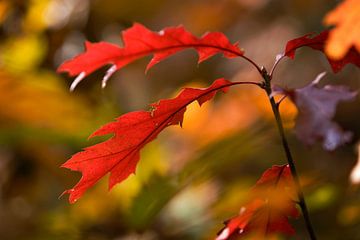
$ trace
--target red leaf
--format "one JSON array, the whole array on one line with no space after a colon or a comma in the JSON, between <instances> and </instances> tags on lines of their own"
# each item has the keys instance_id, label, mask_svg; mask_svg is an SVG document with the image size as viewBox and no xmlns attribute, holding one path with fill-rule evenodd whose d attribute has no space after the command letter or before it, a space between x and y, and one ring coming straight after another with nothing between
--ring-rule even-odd
<instances>
[{"instance_id":1,"label":"red leaf","mask_svg":"<svg viewBox=\"0 0 360 240\"><path fill-rule=\"evenodd\" d=\"M263 239L273 234L280 233L288 235L294 235L295 231L289 223L287 218L291 217L295 218L298 217L299 213L293 200L295 195L292 177L288 165L282 166L274 166L266 171L264 173L253 188L252 193L253 200L251 201L241 209L239 215L225 222L226 227L220 231L216 240L223 240L235 238L240 238L248 234L252 234Z\"/></svg>"},{"instance_id":2,"label":"red leaf","mask_svg":"<svg viewBox=\"0 0 360 240\"><path fill-rule=\"evenodd\" d=\"M323 31L318 35L311 37L314 34L307 34L299 38L288 41L286 46L284 55L290 57L292 60L295 56L296 49L306 46L316 50L318 50L324 53L324 47L329 35L329 31ZM354 64L360 68L360 54L355 48L351 48L348 52L342 59L338 60L334 60L326 56L328 61L329 62L334 73L339 72L345 65L350 63Z\"/></svg>"},{"instance_id":3,"label":"red leaf","mask_svg":"<svg viewBox=\"0 0 360 240\"><path fill-rule=\"evenodd\" d=\"M197 100L200 105L214 97L218 90L227 91L230 86L242 83L240 82L232 82L222 79L218 79L208 88L202 89L186 88L176 97L172 99L161 100L157 103L151 104L152 110L132 112L120 116L117 120L102 127L93 133L90 137L112 134L115 135L106 141L84 149L85 150L74 155L66 162L61 166L69 169L82 172L82 177L75 187L64 192L70 194L69 200L72 204L81 197L85 191L96 183L101 178L108 173L110 173L109 190L116 184L126 179L130 174L134 173L140 157L140 150L148 143L155 139L160 132L168 126L182 124L183 118L187 105Z\"/></svg>"},{"instance_id":4,"label":"red leaf","mask_svg":"<svg viewBox=\"0 0 360 240\"><path fill-rule=\"evenodd\" d=\"M168 57L184 49L193 48L198 52L199 58L199 63L218 53L223 53L226 58L231 58L243 55L243 51L239 49L237 43L231 44L224 34L218 32L208 33L199 38L186 31L183 26L166 28L158 32L152 32L141 24L135 23L132 27L122 32L122 36L124 45L123 49L117 46L106 42L94 43L85 42L86 51L72 59L65 62L58 68L58 72L68 72L72 76L79 75L74 81L71 87L72 91L82 79L97 69L108 64L112 64L112 66L108 71L103 80L102 86L104 87L107 81L112 74L124 66L138 59L153 53L153 57L145 70L149 70L153 66Z\"/></svg>"}]
</instances>

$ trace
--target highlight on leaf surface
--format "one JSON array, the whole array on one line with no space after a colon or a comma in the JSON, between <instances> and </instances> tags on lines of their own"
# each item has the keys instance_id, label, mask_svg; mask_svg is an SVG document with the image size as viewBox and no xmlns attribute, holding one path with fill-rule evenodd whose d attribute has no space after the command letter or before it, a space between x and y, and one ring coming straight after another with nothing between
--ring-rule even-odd
<instances>
[{"instance_id":1,"label":"highlight on leaf surface","mask_svg":"<svg viewBox=\"0 0 360 240\"><path fill-rule=\"evenodd\" d=\"M87 189L94 185L97 181L110 172L109 189L126 179L130 174L134 173L140 157L140 150L148 143L155 139L159 133L167 127L173 125L181 125L186 108L192 102L196 101L201 105L215 96L216 92L220 90L226 92L230 86L245 83L243 82L231 82L224 79L219 79L214 81L210 87L202 89L192 88L186 88L180 92L178 96L172 99L166 99L150 105L152 109L149 111L137 111L128 113L118 117L116 121L108 124L95 131L90 137L101 136L109 134L114 135L108 140L86 148L75 155L61 166L76 171L82 172L82 177L78 183L71 189L64 192L70 194L69 200L72 204L81 197Z\"/></svg>"},{"instance_id":2,"label":"highlight on leaf surface","mask_svg":"<svg viewBox=\"0 0 360 240\"><path fill-rule=\"evenodd\" d=\"M113 73L130 63L145 56L153 54L153 57L147 66L146 71L158 63L172 55L182 50L192 48L196 50L199 56L199 63L218 53L222 53L226 58L232 58L243 55L243 51L238 48L238 43L232 44L223 33L217 32L213 32L207 33L199 38L186 31L183 26L173 27L166 28L158 32L151 31L139 23L135 23L132 27L122 32L122 37L124 46L122 47L106 42L93 43L85 42L85 52L70 60L66 61L58 68L58 72L68 72L70 76L77 76L70 88L72 91L81 80L102 66L110 64L111 66L104 77L102 83L102 87L106 87L106 83Z\"/></svg>"},{"instance_id":3,"label":"highlight on leaf surface","mask_svg":"<svg viewBox=\"0 0 360 240\"><path fill-rule=\"evenodd\" d=\"M319 34L314 36L311 34L307 34L301 37L288 41L285 48L284 55L294 60L296 49L303 47L309 47L313 49L318 50L324 53L325 45L328 40L329 36L329 31L324 31ZM355 48L351 48L341 59L333 59L326 55L326 57L334 73L338 72L346 65L350 63L360 67L360 53Z\"/></svg>"},{"instance_id":4,"label":"highlight on leaf surface","mask_svg":"<svg viewBox=\"0 0 360 240\"><path fill-rule=\"evenodd\" d=\"M360 19L360 2L357 0L344 0L333 10L326 15L324 19L324 24L331 26L336 26L330 31L328 41L326 42L325 51L328 56L333 59L340 59L344 57L349 51L355 51L360 52L360 25L359 27Z\"/></svg>"},{"instance_id":5,"label":"highlight on leaf surface","mask_svg":"<svg viewBox=\"0 0 360 240\"><path fill-rule=\"evenodd\" d=\"M322 88L317 85L325 74L325 72L318 75L315 80L308 85L302 88L293 90L283 90L289 96L298 109L299 113L296 120L295 131L298 138L307 145L313 145L318 141L322 142L323 148L329 151L335 150L338 147L348 142L352 139L352 133L348 131L345 131L336 123L331 119L335 116L337 104L342 101L351 101L355 99L357 92L349 90L349 88L345 86L324 85Z\"/></svg>"},{"instance_id":6,"label":"highlight on leaf surface","mask_svg":"<svg viewBox=\"0 0 360 240\"><path fill-rule=\"evenodd\" d=\"M246 205L242 207L238 216L232 218L225 222L225 226L218 234L216 240L236 239L246 236L254 237L254 239L268 239L271 235L282 234L290 236L295 234L295 231L289 222L289 217L296 218L299 216L299 212L296 206L296 194L289 166L287 165L282 166L275 166L265 171L261 178L257 182L250 194L252 198Z\"/></svg>"}]
</instances>

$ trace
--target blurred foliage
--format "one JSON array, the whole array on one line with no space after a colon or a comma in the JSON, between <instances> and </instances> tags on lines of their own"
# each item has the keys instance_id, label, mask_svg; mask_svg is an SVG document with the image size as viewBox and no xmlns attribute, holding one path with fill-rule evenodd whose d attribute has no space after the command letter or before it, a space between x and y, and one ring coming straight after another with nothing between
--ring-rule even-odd
<instances>
[{"instance_id":1,"label":"blurred foliage","mask_svg":"<svg viewBox=\"0 0 360 240\"><path fill-rule=\"evenodd\" d=\"M287 40L309 32L320 30L323 16L336 5L336 0L198 0L143 0L139 1L121 0L1 0L0 8L0 239L89 239L93 240L112 239L120 240L181 239L212 239L225 220L236 214L246 199L249 189L269 166L285 162L269 106L263 93L253 87L245 88L237 87L200 108L195 104L189 107L183 128L170 128L143 151L137 173L108 193L105 178L74 205L69 205L66 198L58 198L64 190L75 184L80 175L58 167L73 153L102 139L85 140L95 129L125 112L147 108L147 104L176 94L182 86L205 86L218 77L248 81L256 81L258 76L249 65L240 60L231 61L216 57L196 67L196 55L190 51L179 54L160 64L144 76L144 60L132 64L114 75L106 89L101 90L99 80L101 73L95 73L72 94L67 90L72 79L56 74L56 67L63 61L82 51L84 40L97 41L104 40L120 44L120 31L139 21L153 30L158 30L166 26L183 24L187 29L199 35L206 31L222 31L246 50L247 55L268 68L273 63L275 55L282 51ZM355 186L349 186L348 176L356 160L354 146L344 147L332 154L326 153L317 146L311 149L303 147L295 138L291 129L296 112L291 103L285 101L281 108L304 186L315 228L320 239L360 239L360 190ZM319 72L330 69L324 57L315 52L302 50L297 61L288 61L279 66L274 80L282 86L302 86L311 81ZM344 128L355 131L354 144L360 132L358 101L341 105L336 117ZM357 90L360 85L358 70L349 65L340 74L327 77L329 82L348 84ZM297 239L306 239L303 222L300 218L294 222L298 235Z\"/></svg>"}]
</instances>

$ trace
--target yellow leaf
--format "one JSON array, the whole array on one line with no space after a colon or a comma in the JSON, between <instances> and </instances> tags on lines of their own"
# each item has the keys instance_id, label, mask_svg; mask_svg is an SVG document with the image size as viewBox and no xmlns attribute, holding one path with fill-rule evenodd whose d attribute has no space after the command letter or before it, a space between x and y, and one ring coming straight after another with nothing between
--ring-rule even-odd
<instances>
[{"instance_id":1,"label":"yellow leaf","mask_svg":"<svg viewBox=\"0 0 360 240\"><path fill-rule=\"evenodd\" d=\"M80 134L84 131L88 131L87 127L89 128L88 122L91 117L90 107L78 96L71 95L65 85L61 86L61 80L51 73L39 72L33 74L29 73L17 76L0 70L0 119L2 119L2 123L8 126L26 125L32 127L50 129L67 133Z\"/></svg>"},{"instance_id":2,"label":"yellow leaf","mask_svg":"<svg viewBox=\"0 0 360 240\"><path fill-rule=\"evenodd\" d=\"M45 22L44 14L49 5L51 1L47 0L31 0L31 5L30 3L29 8L25 17L23 24L24 29L30 32L42 31L46 29L47 25L46 20Z\"/></svg>"},{"instance_id":3,"label":"yellow leaf","mask_svg":"<svg viewBox=\"0 0 360 240\"><path fill-rule=\"evenodd\" d=\"M29 71L38 67L43 59L45 54L47 50L47 45L43 38L33 34L28 34L21 36L8 39L1 47L0 59L2 67L7 70L13 72L22 72Z\"/></svg>"}]
</instances>

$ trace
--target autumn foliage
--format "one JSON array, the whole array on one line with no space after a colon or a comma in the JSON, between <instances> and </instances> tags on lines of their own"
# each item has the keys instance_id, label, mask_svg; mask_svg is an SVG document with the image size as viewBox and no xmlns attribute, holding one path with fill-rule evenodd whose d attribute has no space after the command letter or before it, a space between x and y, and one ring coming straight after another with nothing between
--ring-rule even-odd
<instances>
[{"instance_id":1,"label":"autumn foliage","mask_svg":"<svg viewBox=\"0 0 360 240\"><path fill-rule=\"evenodd\" d=\"M257 182L250 192L251 200L241 208L239 215L226 221L224 229L220 231L216 240L223 240L235 237L240 237L249 234L258 239L264 239L268 236L278 233L281 233L287 235L294 235L295 231L290 224L288 219L289 217L296 218L299 216L299 212L296 206L297 198L290 170L288 165L284 165L282 166L274 166L264 172L262 176Z\"/></svg>"},{"instance_id":2,"label":"autumn foliage","mask_svg":"<svg viewBox=\"0 0 360 240\"><path fill-rule=\"evenodd\" d=\"M358 0L345 0L335 9L330 12L325 16L324 21L325 24L331 26L336 26L330 33L329 40L327 41L325 49L328 56L336 60L344 58L344 56L350 52L360 51L360 29L358 25L360 20L360 6Z\"/></svg>"},{"instance_id":3,"label":"autumn foliage","mask_svg":"<svg viewBox=\"0 0 360 240\"><path fill-rule=\"evenodd\" d=\"M72 189L65 191L71 195L69 199L71 203L75 202L84 192L106 174L110 173L109 190L116 184L127 178L130 174L135 173L137 163L140 157L140 150L148 143L155 139L159 133L167 127L173 125L182 125L184 114L188 105L195 101L201 105L215 96L216 92L220 90L226 92L230 86L242 83L240 82L231 82L224 79L218 79L209 87L205 89L187 88L182 91L176 98L163 100L150 105L150 111L138 111L125 114L118 118L116 122L110 123L102 127L92 134L90 137L100 136L110 134L114 134L114 136L105 142L86 148L85 151L75 154L71 159L62 165L63 167L82 172L83 176L79 183Z\"/></svg>"},{"instance_id":4,"label":"autumn foliage","mask_svg":"<svg viewBox=\"0 0 360 240\"><path fill-rule=\"evenodd\" d=\"M185 88L175 98L161 100L150 105L150 110L131 112L118 117L115 122L108 123L93 133L90 137L112 135L108 140L86 148L64 163L62 167L81 172L83 177L73 188L63 192L70 195L69 201L74 204L84 193L104 176L110 174L109 189L126 179L130 174L135 173L142 148L157 137L159 133L169 126L182 124L186 109L189 104L196 101L201 105L210 100L220 91L225 92L234 85L249 84L255 85L265 90L275 104L274 95L280 95L291 98L299 112L296 122L295 130L299 140L310 146L320 141L326 150L333 150L351 140L352 134L342 129L332 119L335 114L337 104L342 101L352 101L357 93L344 86L318 85L323 73L307 86L297 89L283 89L277 86L270 85L276 66L286 57L293 59L299 48L306 47L320 51L325 54L335 74L343 69L345 65L350 64L360 67L360 58L357 43L347 48L346 53L334 54L338 57L327 54L327 42L337 35L336 30L326 30L317 35L310 34L288 41L282 54L278 56L272 70L268 72L247 57L237 43L231 43L223 33L208 33L199 38L188 32L182 26L166 28L158 32L151 31L142 25L137 23L122 33L123 48L106 42L95 43L85 42L85 52L59 66L58 72L67 72L72 76L77 76L71 86L71 90L88 75L103 66L110 65L102 81L103 88L112 74L133 61L148 55L154 55L147 66L146 71L161 61L178 52L189 48L195 49L199 56L199 63L219 53L228 58L240 57L247 61L257 70L264 81L260 82L232 82L221 78L216 80L208 88ZM298 202L297 191L289 165L270 167L251 190L249 202L241 208L239 215L226 222L226 227L219 233L217 240L223 240L250 234L266 238L268 235L277 234L294 235L295 231L287 220L298 217L299 212L296 206ZM327 24L337 23L336 19L346 7L345 5L335 13L330 14L326 19ZM282 101L276 102L278 108Z\"/></svg>"},{"instance_id":5,"label":"autumn foliage","mask_svg":"<svg viewBox=\"0 0 360 240\"><path fill-rule=\"evenodd\" d=\"M225 57L232 58L243 55L243 51L238 48L236 44L231 44L224 34L218 32L206 34L199 39L185 30L182 26L176 27L171 27L164 29L159 32L153 32L137 22L134 26L123 32L122 36L124 47L122 48L106 42L95 43L85 42L86 51L75 58L62 64L57 71L63 72L66 71L72 76L78 76L71 86L72 91L82 79L97 69L108 64L112 65L107 72L103 79L102 86L105 87L107 81L113 73L130 63L138 59L153 53L153 57L146 68L146 71L161 61L174 54L184 49L193 48L198 52L199 58L199 63L218 53L223 53Z\"/></svg>"},{"instance_id":6,"label":"autumn foliage","mask_svg":"<svg viewBox=\"0 0 360 240\"><path fill-rule=\"evenodd\" d=\"M307 47L324 52L325 48L325 44L329 37L329 31L324 31L318 35L311 37L314 34L308 34L302 37L292 40L287 43L285 51L285 55L293 59L295 56L296 49L303 47ZM334 73L339 72L345 65L350 63L354 64L360 68L359 57L359 52L352 47L348 52L343 58L339 59L334 59L327 55L327 60L328 60Z\"/></svg>"}]
</instances>

